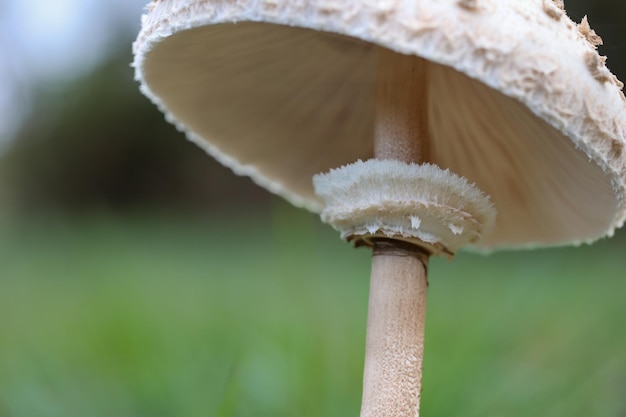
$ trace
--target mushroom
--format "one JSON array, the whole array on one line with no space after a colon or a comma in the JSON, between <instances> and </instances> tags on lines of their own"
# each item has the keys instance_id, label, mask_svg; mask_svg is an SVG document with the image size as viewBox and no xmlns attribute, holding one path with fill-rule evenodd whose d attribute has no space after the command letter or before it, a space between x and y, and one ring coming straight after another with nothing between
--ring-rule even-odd
<instances>
[{"instance_id":1,"label":"mushroom","mask_svg":"<svg viewBox=\"0 0 626 417\"><path fill-rule=\"evenodd\" d=\"M621 85L596 50L601 41L586 19L578 26L568 18L560 0L391 0L387 1L293 0L155 0L150 4L134 47L136 76L144 93L191 139L224 164L293 203L318 213L354 245L373 247L362 416L416 416L419 412L428 258L433 255L451 257L464 246L487 250L582 243L611 235L626 219L626 165L623 154L626 143L626 102Z\"/></svg>"}]
</instances>

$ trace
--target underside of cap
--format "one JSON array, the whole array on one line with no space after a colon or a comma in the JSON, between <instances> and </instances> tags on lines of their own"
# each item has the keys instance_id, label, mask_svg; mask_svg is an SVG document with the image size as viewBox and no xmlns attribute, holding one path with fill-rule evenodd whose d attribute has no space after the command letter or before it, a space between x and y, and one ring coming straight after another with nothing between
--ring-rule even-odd
<instances>
[{"instance_id":1,"label":"underside of cap","mask_svg":"<svg viewBox=\"0 0 626 417\"><path fill-rule=\"evenodd\" d=\"M576 25L551 0L398 0L385 2L322 0L294 1L258 0L160 0L151 4L134 47L136 72L144 91L189 137L238 173L248 175L263 186L297 204L319 212L325 206L313 191L312 175L373 157L374 107L377 56L380 47L429 60L428 122L431 139L429 161L464 177L489 195L499 214L492 233L478 245L488 248L529 246L587 242L612 233L626 218L626 168L623 152L626 141L626 103L619 81L608 71L596 50L597 36L587 25Z\"/></svg>"}]
</instances>

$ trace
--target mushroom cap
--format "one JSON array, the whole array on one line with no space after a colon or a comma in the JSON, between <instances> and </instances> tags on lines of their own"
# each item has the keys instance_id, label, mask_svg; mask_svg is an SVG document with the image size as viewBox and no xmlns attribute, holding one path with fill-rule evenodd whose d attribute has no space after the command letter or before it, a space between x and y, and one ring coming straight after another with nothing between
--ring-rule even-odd
<instances>
[{"instance_id":1,"label":"mushroom cap","mask_svg":"<svg viewBox=\"0 0 626 417\"><path fill-rule=\"evenodd\" d=\"M567 17L558 2L550 0L291 0L158 0L150 4L142 22L142 29L134 47L136 76L145 92L188 137L237 173L252 177L256 182L293 203L318 212L324 207L312 188L313 175L373 156L377 56L380 48L425 58L429 77L426 108L430 137L428 161L462 176L489 195L499 214L491 234L479 242L483 248L522 247L588 242L613 233L626 219L626 165L623 153L626 142L626 102L620 81L606 68L596 49L599 39L585 20L578 26Z\"/></svg>"}]
</instances>

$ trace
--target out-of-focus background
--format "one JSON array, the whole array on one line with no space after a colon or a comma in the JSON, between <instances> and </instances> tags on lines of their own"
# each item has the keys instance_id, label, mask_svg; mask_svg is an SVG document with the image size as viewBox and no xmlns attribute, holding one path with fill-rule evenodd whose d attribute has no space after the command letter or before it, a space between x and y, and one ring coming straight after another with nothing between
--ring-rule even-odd
<instances>
[{"instance_id":1,"label":"out-of-focus background","mask_svg":"<svg viewBox=\"0 0 626 417\"><path fill-rule=\"evenodd\" d=\"M132 41L138 31L144 0L1 0L0 5L0 417L61 416L173 416L356 416L359 411L370 254L351 249L313 215L297 210L223 168L183 138L139 92L130 67ZM622 232L593 246L479 256L461 253L454 261L432 260L422 409L425 416L626 416L626 234ZM565 7L576 22L588 13L591 25L604 39L609 68L626 81L626 3L607 0L568 0Z\"/></svg>"}]
</instances>

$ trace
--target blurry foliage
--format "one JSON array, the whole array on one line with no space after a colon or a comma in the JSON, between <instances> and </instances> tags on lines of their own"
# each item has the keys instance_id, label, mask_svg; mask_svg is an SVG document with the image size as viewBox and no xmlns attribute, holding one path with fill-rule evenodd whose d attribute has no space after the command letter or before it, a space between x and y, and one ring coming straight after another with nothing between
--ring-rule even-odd
<instances>
[{"instance_id":1,"label":"blurry foliage","mask_svg":"<svg viewBox=\"0 0 626 417\"><path fill-rule=\"evenodd\" d=\"M369 263L367 250L351 250L330 228L318 229L314 217L280 202L274 224L261 224L250 218L180 219L139 216L121 218L112 217L0 225L0 417L335 417L358 416L363 366ZM606 241L590 247L499 253L489 257L459 254L453 263L432 259L427 316L422 413L427 416L457 417L625 417L626 409L626 333L624 329L626 282L623 275L623 250Z\"/></svg>"},{"instance_id":2,"label":"blurry foliage","mask_svg":"<svg viewBox=\"0 0 626 417\"><path fill-rule=\"evenodd\" d=\"M14 210L21 212L52 210L72 213L77 210L131 208L138 206L156 205L162 208L211 208L249 201L257 203L269 201L268 195L248 179L234 176L195 145L187 141L140 92L129 63L132 59L129 39L122 49L94 72L67 84L55 85L43 85L39 89L31 112L13 145L0 161L0 180L3 205L12 204Z\"/></svg>"}]
</instances>

